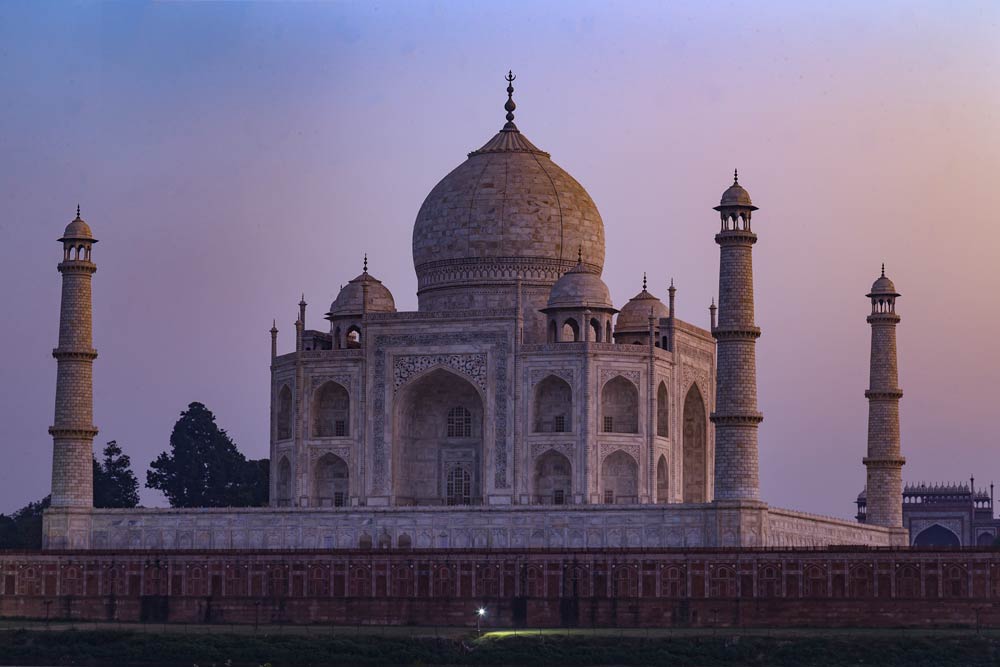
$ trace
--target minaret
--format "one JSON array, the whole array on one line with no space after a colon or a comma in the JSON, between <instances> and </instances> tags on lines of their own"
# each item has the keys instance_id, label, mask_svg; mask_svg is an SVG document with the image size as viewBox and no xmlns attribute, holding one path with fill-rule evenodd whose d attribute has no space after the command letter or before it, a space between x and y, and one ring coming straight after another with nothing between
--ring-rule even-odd
<instances>
[{"instance_id":1,"label":"minaret","mask_svg":"<svg viewBox=\"0 0 1000 667\"><path fill-rule=\"evenodd\" d=\"M867 511L866 524L898 528L902 527L902 493L901 468L906 460L901 456L899 416L899 403L902 393L898 386L896 327L900 320L895 311L895 300L899 296L892 281L886 277L883 264L881 275L874 283L867 297L871 299L872 310L866 321L871 325L870 384L865 394L869 401L868 442L867 455L863 460L867 470Z\"/></svg>"},{"instance_id":2,"label":"minaret","mask_svg":"<svg viewBox=\"0 0 1000 667\"><path fill-rule=\"evenodd\" d=\"M272 327L270 331L271 337L271 353L272 365L277 355L277 340L278 330L276 326L276 320L272 320Z\"/></svg>"},{"instance_id":3,"label":"minaret","mask_svg":"<svg viewBox=\"0 0 1000 667\"><path fill-rule=\"evenodd\" d=\"M77 207L77 216L66 228L62 239L64 254L57 270L62 274L62 288L58 347L52 351L57 363L57 377L54 424L48 431L53 437L53 453L51 503L52 508L91 508L93 504L93 439L99 431L93 424L92 366L98 352L93 348L91 282L97 266L91 261L92 245L97 242Z\"/></svg>"},{"instance_id":4,"label":"minaret","mask_svg":"<svg viewBox=\"0 0 1000 667\"><path fill-rule=\"evenodd\" d=\"M752 265L752 248L758 237L751 231L751 213L756 210L747 191L738 184L738 176L734 171L734 183L723 194L719 205L713 209L720 212L721 230L714 238L720 247L718 325L711 330L717 342L717 376L715 412L710 417L715 426L715 501L759 500L758 460L758 426L764 416L758 411L755 352L756 341L761 332L755 324Z\"/></svg>"},{"instance_id":5,"label":"minaret","mask_svg":"<svg viewBox=\"0 0 1000 667\"><path fill-rule=\"evenodd\" d=\"M670 283L668 290L668 326L667 343L666 347L669 352L674 352L675 325L676 320L675 305L676 288L672 277Z\"/></svg>"}]
</instances>

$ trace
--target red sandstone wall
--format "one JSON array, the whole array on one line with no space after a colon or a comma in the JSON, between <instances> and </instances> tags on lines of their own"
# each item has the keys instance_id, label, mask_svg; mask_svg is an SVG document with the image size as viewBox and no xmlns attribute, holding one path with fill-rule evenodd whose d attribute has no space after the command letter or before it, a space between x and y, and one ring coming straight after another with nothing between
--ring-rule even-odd
<instances>
[{"instance_id":1,"label":"red sandstone wall","mask_svg":"<svg viewBox=\"0 0 1000 667\"><path fill-rule=\"evenodd\" d=\"M354 552L0 552L0 617L173 622L474 625L474 609L485 603L490 626L574 626L677 627L700 626L895 626L1000 625L1000 550L931 551L858 549L829 551L554 551Z\"/></svg>"}]
</instances>

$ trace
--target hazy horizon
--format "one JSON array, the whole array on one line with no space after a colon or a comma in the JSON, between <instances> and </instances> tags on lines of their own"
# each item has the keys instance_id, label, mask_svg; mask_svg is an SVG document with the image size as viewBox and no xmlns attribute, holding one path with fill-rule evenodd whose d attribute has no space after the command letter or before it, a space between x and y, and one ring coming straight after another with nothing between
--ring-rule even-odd
<instances>
[{"instance_id":1,"label":"hazy horizon","mask_svg":"<svg viewBox=\"0 0 1000 667\"><path fill-rule=\"evenodd\" d=\"M664 299L669 278L676 280L678 317L704 327L718 283L717 203L735 168L760 210L754 214L759 397L761 497L773 505L850 518L864 481L869 343L867 292L883 261L898 290L903 476L907 482L1000 479L1000 460L990 426L1000 374L998 239L992 223L1000 164L997 3L595 3L66 3L11 2L0 5L0 196L3 200L1 281L8 286L2 416L6 464L0 471L0 512L9 512L48 494L59 308L58 239L78 205L100 242L94 250L95 423L95 451L114 438L129 456L142 485L149 462L167 448L171 427L190 401L204 402L249 458L268 456L270 326L277 319L280 352L290 351L297 301L305 293L308 327L317 328L340 286L359 273L365 251L371 272L391 289L399 310L417 309L410 245L415 213L432 187L502 126L506 70L514 69L518 128L588 189L604 219L608 246L604 274L618 308L639 291L645 270L653 293ZM161 494L142 489L144 505L165 504Z\"/></svg>"}]
</instances>

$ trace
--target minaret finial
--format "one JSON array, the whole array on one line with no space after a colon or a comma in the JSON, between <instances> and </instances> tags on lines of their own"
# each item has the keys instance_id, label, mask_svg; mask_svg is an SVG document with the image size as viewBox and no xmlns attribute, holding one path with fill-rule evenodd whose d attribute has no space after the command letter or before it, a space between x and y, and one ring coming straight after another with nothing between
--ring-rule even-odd
<instances>
[{"instance_id":1,"label":"minaret finial","mask_svg":"<svg viewBox=\"0 0 1000 667\"><path fill-rule=\"evenodd\" d=\"M578 246L578 264L582 264L582 244Z\"/></svg>"},{"instance_id":2,"label":"minaret finial","mask_svg":"<svg viewBox=\"0 0 1000 667\"><path fill-rule=\"evenodd\" d=\"M734 169L734 185L738 185L738 169Z\"/></svg>"},{"instance_id":3,"label":"minaret finial","mask_svg":"<svg viewBox=\"0 0 1000 667\"><path fill-rule=\"evenodd\" d=\"M647 290L647 276L645 271L643 274L642 290L645 291Z\"/></svg>"},{"instance_id":4,"label":"minaret finial","mask_svg":"<svg viewBox=\"0 0 1000 667\"><path fill-rule=\"evenodd\" d=\"M364 254L363 265L363 273L366 274L368 273L368 262L367 253Z\"/></svg>"},{"instance_id":5,"label":"minaret finial","mask_svg":"<svg viewBox=\"0 0 1000 667\"><path fill-rule=\"evenodd\" d=\"M81 215L80 206L78 203L76 211L76 218L77 220L81 219Z\"/></svg>"},{"instance_id":6,"label":"minaret finial","mask_svg":"<svg viewBox=\"0 0 1000 667\"><path fill-rule=\"evenodd\" d=\"M881 266L881 277L884 278L885 276L885 266L884 261Z\"/></svg>"},{"instance_id":7,"label":"minaret finial","mask_svg":"<svg viewBox=\"0 0 1000 667\"><path fill-rule=\"evenodd\" d=\"M508 99L504 106L506 113L507 124L505 125L505 129L509 128L515 129L517 128L513 125L514 115L514 110L516 109L516 105L513 100L512 97L514 90L512 83L516 78L510 69L505 79L508 83L506 91L508 95Z\"/></svg>"}]
</instances>

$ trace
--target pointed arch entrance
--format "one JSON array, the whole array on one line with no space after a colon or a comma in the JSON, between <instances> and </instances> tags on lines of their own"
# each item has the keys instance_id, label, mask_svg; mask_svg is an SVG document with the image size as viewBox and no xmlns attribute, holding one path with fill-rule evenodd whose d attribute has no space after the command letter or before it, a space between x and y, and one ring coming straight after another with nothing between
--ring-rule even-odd
<instances>
[{"instance_id":1,"label":"pointed arch entrance","mask_svg":"<svg viewBox=\"0 0 1000 667\"><path fill-rule=\"evenodd\" d=\"M333 454L327 453L318 459L315 467L314 478L314 498L317 506L343 506L347 504L349 489L349 472L347 464L343 459Z\"/></svg>"},{"instance_id":2,"label":"pointed arch entrance","mask_svg":"<svg viewBox=\"0 0 1000 667\"><path fill-rule=\"evenodd\" d=\"M483 439L484 405L480 393L472 383L450 370L437 368L412 381L402 389L396 398L393 434L393 486L397 504L424 505L457 505L480 504L483 492Z\"/></svg>"},{"instance_id":3,"label":"pointed arch entrance","mask_svg":"<svg viewBox=\"0 0 1000 667\"><path fill-rule=\"evenodd\" d=\"M568 457L554 450L549 450L537 458L534 471L533 502L540 504L555 504L559 505L569 503L572 491L572 467Z\"/></svg>"},{"instance_id":4,"label":"pointed arch entrance","mask_svg":"<svg viewBox=\"0 0 1000 667\"><path fill-rule=\"evenodd\" d=\"M685 399L683 415L682 461L683 473L683 503L703 503L707 501L707 425L705 403L696 383L690 388Z\"/></svg>"},{"instance_id":5,"label":"pointed arch entrance","mask_svg":"<svg viewBox=\"0 0 1000 667\"><path fill-rule=\"evenodd\" d=\"M638 482L639 474L638 465L634 458L622 450L618 450L606 457L601 468L601 490L602 502L609 504L630 504L638 502Z\"/></svg>"}]
</instances>

